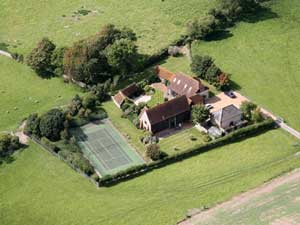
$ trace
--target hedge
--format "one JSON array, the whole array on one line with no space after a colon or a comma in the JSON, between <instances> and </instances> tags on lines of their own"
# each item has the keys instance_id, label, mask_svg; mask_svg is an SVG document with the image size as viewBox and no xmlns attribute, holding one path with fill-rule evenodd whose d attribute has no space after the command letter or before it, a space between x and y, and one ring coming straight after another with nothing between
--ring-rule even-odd
<instances>
[{"instance_id":1,"label":"hedge","mask_svg":"<svg viewBox=\"0 0 300 225\"><path fill-rule=\"evenodd\" d=\"M275 124L273 120L269 119L259 123L255 124L247 126L248 127L241 128L221 138L215 140L208 143L199 145L193 148L187 150L183 152L166 157L158 161L153 162L146 164L135 166L119 172L113 175L108 175L100 178L98 182L99 186L110 186L120 182L124 180L128 180L141 175L150 171L154 169L160 168L165 166L185 159L208 151L217 147L220 147L229 143L232 143L253 135L259 134L268 130L275 128Z\"/></svg>"}]
</instances>

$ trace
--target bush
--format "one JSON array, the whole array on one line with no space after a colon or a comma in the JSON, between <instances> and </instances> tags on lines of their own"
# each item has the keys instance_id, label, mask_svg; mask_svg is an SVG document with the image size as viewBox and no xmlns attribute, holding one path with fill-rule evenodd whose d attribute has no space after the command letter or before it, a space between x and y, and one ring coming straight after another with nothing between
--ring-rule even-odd
<instances>
[{"instance_id":1,"label":"bush","mask_svg":"<svg viewBox=\"0 0 300 225\"><path fill-rule=\"evenodd\" d=\"M1 134L0 135L0 159L3 158L4 158L10 155L16 150L18 150L21 146L20 141L19 143L19 139L17 136L13 136L9 134L3 133Z\"/></svg>"},{"instance_id":2,"label":"bush","mask_svg":"<svg viewBox=\"0 0 300 225\"><path fill-rule=\"evenodd\" d=\"M47 147L52 151L56 153L58 153L60 150L60 148L55 145L55 144L45 137L42 137L41 139L41 143Z\"/></svg>"},{"instance_id":3,"label":"bush","mask_svg":"<svg viewBox=\"0 0 300 225\"><path fill-rule=\"evenodd\" d=\"M196 74L199 78L205 79L205 76L207 71L211 66L214 62L212 58L211 57L206 55L204 56L195 55L193 58L192 62L191 67L192 72Z\"/></svg>"},{"instance_id":4,"label":"bush","mask_svg":"<svg viewBox=\"0 0 300 225\"><path fill-rule=\"evenodd\" d=\"M40 121L40 117L39 119L38 114L34 113L36 114L31 114L28 118L26 122L26 125L24 129L24 133L28 135L32 135L38 137L40 137L41 133L40 135L40 127L39 129Z\"/></svg>"},{"instance_id":5,"label":"bush","mask_svg":"<svg viewBox=\"0 0 300 225\"><path fill-rule=\"evenodd\" d=\"M160 159L162 154L161 153L159 146L156 144L151 144L149 145L148 145L145 153L148 158L150 158L155 161Z\"/></svg>"}]
</instances>

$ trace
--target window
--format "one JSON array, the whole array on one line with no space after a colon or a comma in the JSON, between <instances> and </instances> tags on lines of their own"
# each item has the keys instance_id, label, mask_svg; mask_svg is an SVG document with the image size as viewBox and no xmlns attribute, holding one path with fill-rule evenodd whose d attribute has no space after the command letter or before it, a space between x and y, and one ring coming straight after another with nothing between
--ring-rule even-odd
<instances>
[{"instance_id":1,"label":"window","mask_svg":"<svg viewBox=\"0 0 300 225\"><path fill-rule=\"evenodd\" d=\"M178 80L177 84L179 85L181 81L182 80Z\"/></svg>"}]
</instances>

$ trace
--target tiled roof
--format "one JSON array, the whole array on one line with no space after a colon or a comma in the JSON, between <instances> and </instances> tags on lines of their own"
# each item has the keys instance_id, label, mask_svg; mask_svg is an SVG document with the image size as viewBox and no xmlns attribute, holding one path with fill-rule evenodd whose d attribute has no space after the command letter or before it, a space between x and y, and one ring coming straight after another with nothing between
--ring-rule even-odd
<instances>
[{"instance_id":1,"label":"tiled roof","mask_svg":"<svg viewBox=\"0 0 300 225\"><path fill-rule=\"evenodd\" d=\"M174 78L173 78L169 87L170 87L170 89L179 95L185 95L188 97L190 97L202 92L208 89L207 87L202 84L200 80L197 79L181 73L177 73Z\"/></svg>"},{"instance_id":2,"label":"tiled roof","mask_svg":"<svg viewBox=\"0 0 300 225\"><path fill-rule=\"evenodd\" d=\"M242 111L234 105L233 104L228 106L227 106L218 111L214 113L213 114L213 115L215 119L218 123L222 124L222 121L226 121L236 116L238 116L242 115Z\"/></svg>"},{"instance_id":3,"label":"tiled roof","mask_svg":"<svg viewBox=\"0 0 300 225\"><path fill-rule=\"evenodd\" d=\"M115 95L113 97L114 100L120 107L121 105L124 101L126 98L120 91Z\"/></svg>"},{"instance_id":4,"label":"tiled roof","mask_svg":"<svg viewBox=\"0 0 300 225\"><path fill-rule=\"evenodd\" d=\"M162 79L164 79L170 81L175 77L175 74L164 68L160 66L158 66L156 67L157 73L157 75Z\"/></svg>"},{"instance_id":5,"label":"tiled roof","mask_svg":"<svg viewBox=\"0 0 300 225\"><path fill-rule=\"evenodd\" d=\"M145 111L148 117L150 122L152 125L163 121L173 117L190 110L190 108L187 97L185 96L181 96L154 107Z\"/></svg>"}]
</instances>

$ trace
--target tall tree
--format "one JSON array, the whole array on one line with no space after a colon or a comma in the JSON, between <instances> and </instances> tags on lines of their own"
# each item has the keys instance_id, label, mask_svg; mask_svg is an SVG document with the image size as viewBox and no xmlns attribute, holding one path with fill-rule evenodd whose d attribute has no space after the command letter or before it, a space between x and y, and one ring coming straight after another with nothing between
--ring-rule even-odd
<instances>
[{"instance_id":1,"label":"tall tree","mask_svg":"<svg viewBox=\"0 0 300 225\"><path fill-rule=\"evenodd\" d=\"M31 53L28 55L26 60L27 64L28 65L41 76L48 76L53 74L53 70L54 68L51 63L52 54L56 47L48 38L43 38L37 45L37 47L33 49Z\"/></svg>"},{"instance_id":2,"label":"tall tree","mask_svg":"<svg viewBox=\"0 0 300 225\"><path fill-rule=\"evenodd\" d=\"M106 56L109 64L116 72L120 72L122 75L126 75L126 74L135 70L137 64L136 63L138 60L138 55L136 43L132 41L127 39L120 39L106 49Z\"/></svg>"}]
</instances>

